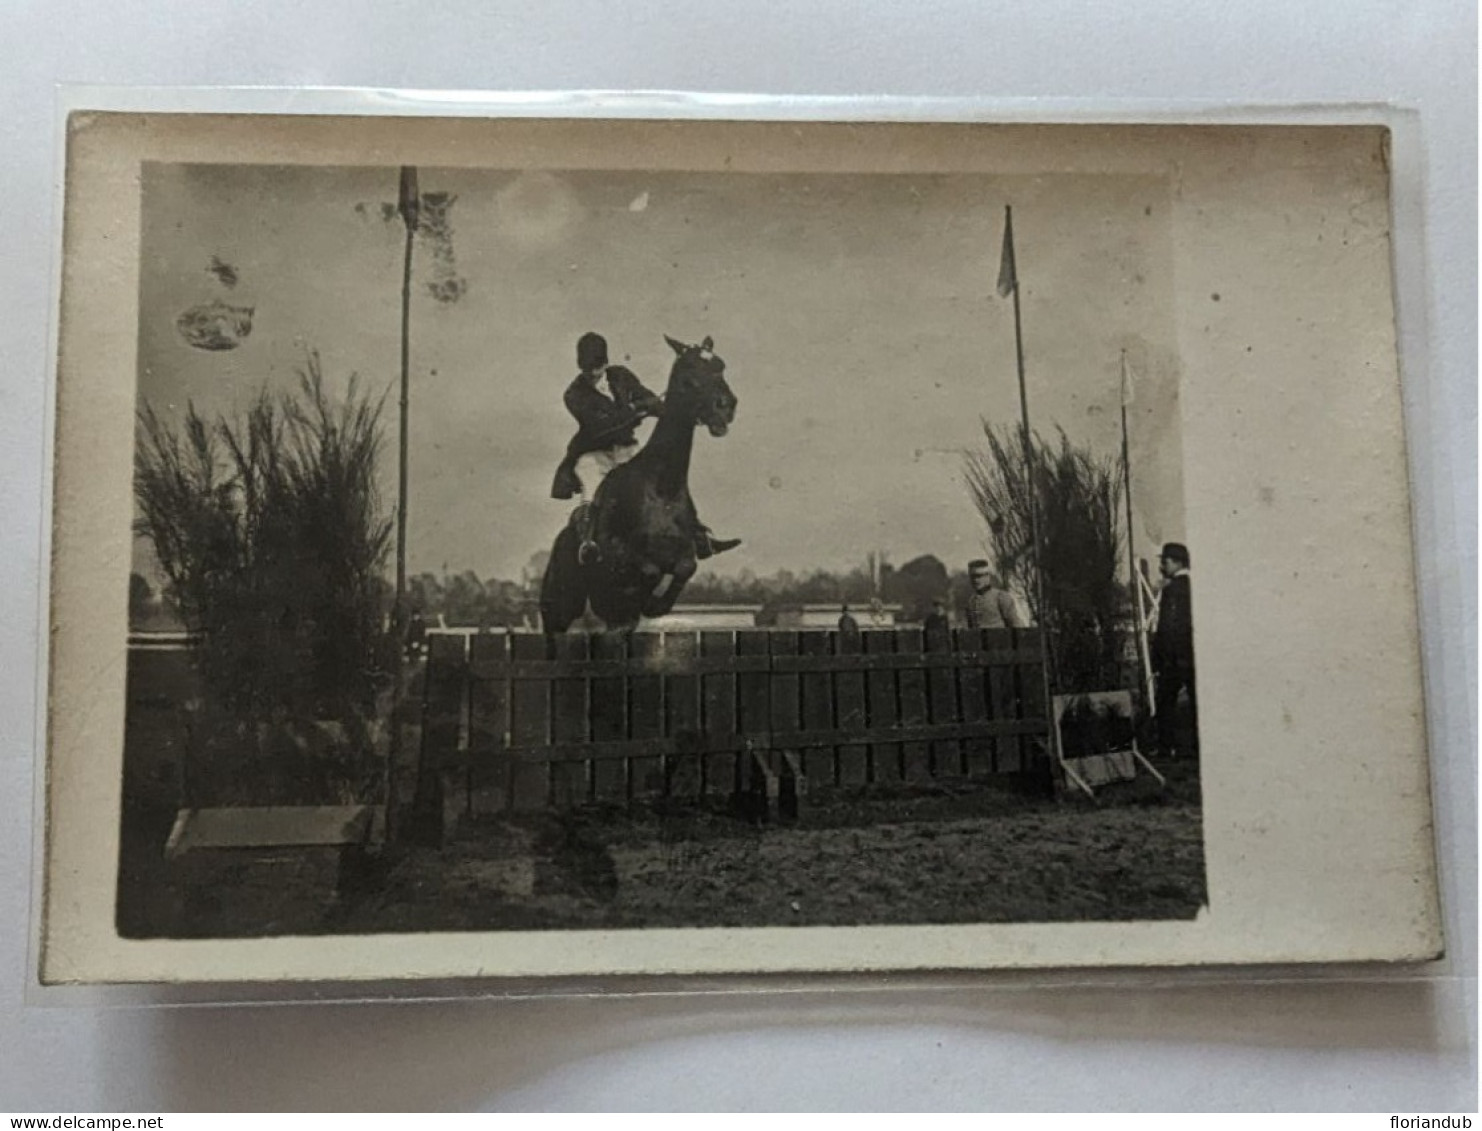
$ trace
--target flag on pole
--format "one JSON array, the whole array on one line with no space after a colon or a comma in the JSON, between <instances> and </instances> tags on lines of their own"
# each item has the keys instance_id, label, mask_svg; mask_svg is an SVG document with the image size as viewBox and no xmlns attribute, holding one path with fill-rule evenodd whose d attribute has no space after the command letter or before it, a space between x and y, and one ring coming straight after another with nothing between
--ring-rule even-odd
<instances>
[{"instance_id":1,"label":"flag on pole","mask_svg":"<svg viewBox=\"0 0 1482 1131\"><path fill-rule=\"evenodd\" d=\"M1124 408L1134 403L1134 390L1131 370L1124 350L1121 356L1121 404Z\"/></svg>"},{"instance_id":2,"label":"flag on pole","mask_svg":"<svg viewBox=\"0 0 1482 1131\"><path fill-rule=\"evenodd\" d=\"M416 168L412 166L401 166L398 211L410 232L418 229L420 203Z\"/></svg>"},{"instance_id":3,"label":"flag on pole","mask_svg":"<svg viewBox=\"0 0 1482 1131\"><path fill-rule=\"evenodd\" d=\"M1007 297L1018 289L1013 236L1011 208L1006 207L1006 218L1002 248L1000 270L997 283L997 292L1000 297Z\"/></svg>"}]
</instances>

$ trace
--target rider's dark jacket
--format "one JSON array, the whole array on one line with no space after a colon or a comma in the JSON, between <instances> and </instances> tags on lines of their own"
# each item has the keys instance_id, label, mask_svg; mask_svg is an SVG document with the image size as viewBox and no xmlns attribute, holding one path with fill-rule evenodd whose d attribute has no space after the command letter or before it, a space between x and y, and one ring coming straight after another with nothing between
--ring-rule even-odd
<instances>
[{"instance_id":1,"label":"rider's dark jacket","mask_svg":"<svg viewBox=\"0 0 1482 1131\"><path fill-rule=\"evenodd\" d=\"M644 417L658 412L662 402L628 368L614 365L606 369L608 385L612 392L610 397L598 389L596 374L580 374L571 383L564 393L564 403L578 422L578 431L568 444L566 453L557 470L551 493L555 499L569 499L580 492L581 484L575 472L576 461L586 453L629 445L635 442L634 428Z\"/></svg>"}]
</instances>

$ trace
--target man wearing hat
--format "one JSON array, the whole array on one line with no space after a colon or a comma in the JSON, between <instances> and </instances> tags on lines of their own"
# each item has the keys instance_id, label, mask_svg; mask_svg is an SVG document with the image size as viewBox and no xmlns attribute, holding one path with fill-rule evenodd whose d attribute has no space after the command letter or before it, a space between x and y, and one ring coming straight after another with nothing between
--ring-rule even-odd
<instances>
[{"instance_id":1,"label":"man wearing hat","mask_svg":"<svg viewBox=\"0 0 1482 1131\"><path fill-rule=\"evenodd\" d=\"M1160 573L1165 580L1159 595L1156 630L1151 645L1151 663L1156 679L1155 705L1161 754L1172 757L1178 752L1176 712L1180 691L1188 691L1191 723L1197 750L1197 715L1191 605L1190 559L1187 547L1179 543L1169 543L1163 546L1159 562Z\"/></svg>"},{"instance_id":2,"label":"man wearing hat","mask_svg":"<svg viewBox=\"0 0 1482 1131\"><path fill-rule=\"evenodd\" d=\"M1018 604L1011 592L999 584L992 574L990 563L985 559L976 559L968 563L968 572L971 590L966 609L966 620L968 627L976 629L1024 628L1025 624L1019 612Z\"/></svg>"},{"instance_id":3,"label":"man wearing hat","mask_svg":"<svg viewBox=\"0 0 1482 1131\"><path fill-rule=\"evenodd\" d=\"M565 390L564 403L579 425L556 472L551 494L562 501L581 495L582 546L579 553L583 562L594 560L598 549L591 538L593 513L591 503L601 482L612 469L630 460L639 450L634 428L646 417L660 413L663 400L646 388L632 371L623 366L609 364L607 342L601 335L588 331L577 342L578 375ZM704 559L739 545L741 540L715 540L708 528L700 524L695 535L696 557Z\"/></svg>"}]
</instances>

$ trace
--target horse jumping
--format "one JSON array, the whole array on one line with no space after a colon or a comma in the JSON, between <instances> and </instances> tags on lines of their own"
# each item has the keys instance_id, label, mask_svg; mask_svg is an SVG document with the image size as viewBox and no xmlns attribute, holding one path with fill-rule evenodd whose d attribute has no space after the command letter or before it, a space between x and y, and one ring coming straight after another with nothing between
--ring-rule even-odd
<instances>
[{"instance_id":1,"label":"horse jumping","mask_svg":"<svg viewBox=\"0 0 1482 1131\"><path fill-rule=\"evenodd\" d=\"M581 531L576 522L568 523L557 536L543 580L540 601L542 624L548 636L565 632L589 607L610 631L631 631L641 619L668 614L697 567L696 534L701 529L687 481L696 426L703 424L714 437L724 436L734 418L737 400L724 378L725 362L712 352L710 339L699 345L687 345L665 336L676 356L655 428L641 452L608 474L593 499L589 530L599 551L584 564L580 559Z\"/></svg>"}]
</instances>

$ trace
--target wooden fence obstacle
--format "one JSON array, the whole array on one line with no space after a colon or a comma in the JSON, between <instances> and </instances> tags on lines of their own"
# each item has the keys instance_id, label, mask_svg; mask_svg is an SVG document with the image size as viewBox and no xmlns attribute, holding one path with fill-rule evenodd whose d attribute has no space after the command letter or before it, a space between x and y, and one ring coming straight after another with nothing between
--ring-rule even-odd
<instances>
[{"instance_id":1,"label":"wooden fence obstacle","mask_svg":"<svg viewBox=\"0 0 1482 1131\"><path fill-rule=\"evenodd\" d=\"M1050 721L1043 698L1041 637L1033 630L961 630L929 634L910 627L849 633L766 629L556 637L515 632L433 637L428 663L418 795L437 800L426 811L443 825L475 812L528 810L655 797L731 796L760 818L794 817L811 788L1049 772L1042 752Z\"/></svg>"}]
</instances>

